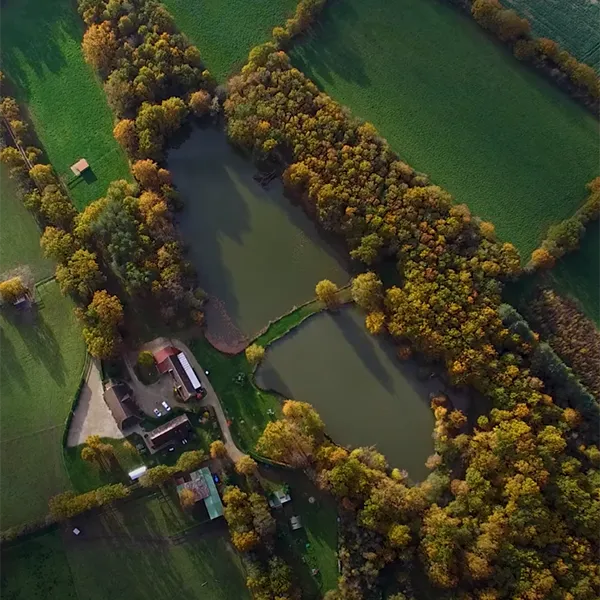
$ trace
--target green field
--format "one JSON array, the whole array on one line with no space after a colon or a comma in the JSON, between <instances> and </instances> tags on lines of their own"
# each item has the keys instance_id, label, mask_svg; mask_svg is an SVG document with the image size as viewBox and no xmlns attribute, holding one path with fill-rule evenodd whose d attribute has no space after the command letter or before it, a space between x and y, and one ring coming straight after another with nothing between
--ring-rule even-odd
<instances>
[{"instance_id":1,"label":"green field","mask_svg":"<svg viewBox=\"0 0 600 600\"><path fill-rule=\"evenodd\" d=\"M269 39L273 27L284 24L286 19L293 14L298 0L254 0L250 1L238 0L164 0L164 3L175 18L178 27L198 48L205 65L219 82L224 82L227 77L240 69L243 65L251 48Z\"/></svg>"},{"instance_id":2,"label":"green field","mask_svg":"<svg viewBox=\"0 0 600 600\"><path fill-rule=\"evenodd\" d=\"M557 262L556 266L551 271L549 275L550 283L558 293L564 296L571 296L579 302L586 315L600 326L600 223L596 221L587 225L585 234L578 250L570 253Z\"/></svg>"},{"instance_id":3,"label":"green field","mask_svg":"<svg viewBox=\"0 0 600 600\"><path fill-rule=\"evenodd\" d=\"M53 166L70 188L73 201L79 209L104 194L110 180L130 177L126 157L112 136L113 119L98 79L83 58L80 46L85 25L75 10L75 2L71 0L8 0L2 4L1 37L2 70L8 77L18 101L28 107L35 130ZM75 185L69 185L74 178L69 168L78 158L87 158L91 168L85 179L79 178Z\"/></svg>"},{"instance_id":4,"label":"green field","mask_svg":"<svg viewBox=\"0 0 600 600\"><path fill-rule=\"evenodd\" d=\"M453 194L457 202L469 204L473 212L494 223L501 239L515 243L526 261L550 224L570 216L580 206L583 186L598 173L598 124L594 117L534 71L519 63L506 48L493 40L473 20L442 0L399 0L393 3L376 0L342 0L328 5L314 33L292 51L292 62L331 96L351 108L355 115L373 123L402 158Z\"/></svg>"},{"instance_id":5,"label":"green field","mask_svg":"<svg viewBox=\"0 0 600 600\"><path fill-rule=\"evenodd\" d=\"M212 523L202 531L194 532L179 542L173 542L171 537L190 525L177 504L155 496L130 502L109 513L81 518L76 522L82 532L81 538L75 538L67 528L64 533L54 532L22 543L2 552L2 598L13 600L112 600L116 599L141 600L170 600L179 597L189 600L245 600L249 598L240 561L232 547L223 521Z\"/></svg>"},{"instance_id":6,"label":"green field","mask_svg":"<svg viewBox=\"0 0 600 600\"><path fill-rule=\"evenodd\" d=\"M567 6L562 0L502 0L504 5L514 9L530 21L533 33L537 36L553 39L580 60L593 66L598 70L600 66L600 3L594 0L570 0Z\"/></svg>"},{"instance_id":7,"label":"green field","mask_svg":"<svg viewBox=\"0 0 600 600\"><path fill-rule=\"evenodd\" d=\"M15 183L9 178L5 166L0 164L0 223L1 227L0 244L0 276L18 267L29 266L34 282L52 275L54 271L54 266L52 262L44 258L39 243L40 231L33 217L24 206Z\"/></svg>"},{"instance_id":8,"label":"green field","mask_svg":"<svg viewBox=\"0 0 600 600\"><path fill-rule=\"evenodd\" d=\"M81 377L85 356L85 351L79 325L74 315L72 302L61 295L57 283L53 280L36 288L37 307L29 311L18 312L12 309L4 309L0 315L0 395L2 402L0 409L1 466L0 493L0 516L2 529L30 520L43 517L47 512L47 498L70 486L63 462L61 441L64 424Z\"/></svg>"}]
</instances>

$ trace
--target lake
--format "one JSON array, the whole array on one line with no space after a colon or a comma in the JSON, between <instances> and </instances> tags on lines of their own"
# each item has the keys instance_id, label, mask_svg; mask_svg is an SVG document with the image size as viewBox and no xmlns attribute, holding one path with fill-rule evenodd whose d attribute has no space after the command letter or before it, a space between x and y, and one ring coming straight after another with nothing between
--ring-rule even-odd
<instances>
[{"instance_id":1,"label":"lake","mask_svg":"<svg viewBox=\"0 0 600 600\"><path fill-rule=\"evenodd\" d=\"M429 473L424 464L428 456L433 453L432 433L434 421L429 405L429 394L443 390L443 384L439 378L419 380L419 368L414 360L402 361L397 358L394 345L389 338L371 336L364 327L364 314L355 307L347 307L334 312L322 312L310 318L285 337L269 346L263 363L257 371L256 382L261 387L275 390L292 399L308 402L314 406L324 420L327 433L338 443L355 447L375 445L387 458L391 466L406 469L414 480L421 480Z\"/></svg>"}]
</instances>

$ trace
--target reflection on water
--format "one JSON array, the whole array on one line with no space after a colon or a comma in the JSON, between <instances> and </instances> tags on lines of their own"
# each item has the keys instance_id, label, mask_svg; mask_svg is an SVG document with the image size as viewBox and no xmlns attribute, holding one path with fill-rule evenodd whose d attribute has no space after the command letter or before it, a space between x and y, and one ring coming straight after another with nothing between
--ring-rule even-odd
<instances>
[{"instance_id":1,"label":"reflection on water","mask_svg":"<svg viewBox=\"0 0 600 600\"><path fill-rule=\"evenodd\" d=\"M401 362L396 356L393 344L388 339L372 337L364 328L363 315L353 306L331 313L324 312L312 317L296 330L268 348L265 361L258 370L256 380L260 386L277 390L287 397L308 402L315 406L326 424L326 431L336 442L350 446L374 445L385 455L392 466L406 469L414 480L419 480L428 474L424 463L433 450L432 433L434 421L429 405L429 393L441 391L443 384L438 378L421 381L418 376L418 367L414 361Z\"/></svg>"},{"instance_id":2,"label":"reflection on water","mask_svg":"<svg viewBox=\"0 0 600 600\"><path fill-rule=\"evenodd\" d=\"M200 286L219 301L218 306L207 308L209 335L225 337L236 336L233 332L237 327L246 337L254 334L272 320L314 296L314 286L320 279L327 278L344 285L349 277L342 260L321 237L315 226L300 207L294 206L283 195L281 183L276 179L265 189L252 178L257 171L251 162L236 152L227 142L224 132L210 128L195 130L183 144L169 153L168 164L185 206L179 218L179 228L190 249L190 257L198 272ZM231 320L224 317L222 307Z\"/></svg>"}]
</instances>

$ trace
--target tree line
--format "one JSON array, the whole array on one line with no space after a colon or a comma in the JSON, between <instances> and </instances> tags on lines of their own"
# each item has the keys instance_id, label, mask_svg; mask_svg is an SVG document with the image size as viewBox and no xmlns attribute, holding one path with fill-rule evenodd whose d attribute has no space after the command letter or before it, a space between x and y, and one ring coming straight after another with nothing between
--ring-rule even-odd
<instances>
[{"instance_id":1,"label":"tree line","mask_svg":"<svg viewBox=\"0 0 600 600\"><path fill-rule=\"evenodd\" d=\"M574 215L549 228L546 236L539 247L532 252L531 258L526 268L527 272L538 268L552 268L557 260L569 252L577 249L586 231L586 225L590 222L598 219L600 215L600 177L597 177L587 184L589 195L583 205L578 209Z\"/></svg>"},{"instance_id":2,"label":"tree line","mask_svg":"<svg viewBox=\"0 0 600 600\"><path fill-rule=\"evenodd\" d=\"M404 286L385 289L375 274L359 276L352 287L353 298L371 315L371 329L391 334L403 356L407 347L444 362L454 383L471 385L491 399L494 408L469 432L466 418L440 398L434 400L436 454L427 462L434 470L424 484L409 487L399 471L390 470L382 456L368 448L348 452L325 441L319 420L309 406L287 408L283 419L268 425L256 449L269 457L300 468L316 469L319 481L337 497L351 524L347 538L355 542L343 552L339 598L375 598L382 567L393 564L409 567L417 559L434 585L446 591L447 597L485 599L594 598L600 581L594 558L599 548L593 529L599 526L598 483L598 447L581 436L582 415L562 398L549 395L546 382L533 373L536 340L503 323L500 296L502 281L520 274L519 257L513 245L496 243L493 225L474 218L466 206L453 204L449 195L396 157L371 124L357 121L290 64L288 57L271 43L253 49L241 75L232 78L225 106L230 140L261 159L283 165L286 190L302 201L323 227L344 237L352 257L376 268L381 260L395 258Z\"/></svg>"},{"instance_id":3,"label":"tree line","mask_svg":"<svg viewBox=\"0 0 600 600\"><path fill-rule=\"evenodd\" d=\"M544 289L539 291L530 304L528 314L532 322L540 331L543 337L570 367L595 397L600 399L600 371L597 367L600 363L600 333L594 323L582 313L576 303L572 300L561 296L551 289Z\"/></svg>"},{"instance_id":4,"label":"tree line","mask_svg":"<svg viewBox=\"0 0 600 600\"><path fill-rule=\"evenodd\" d=\"M521 61L526 62L543 71L548 76L597 113L600 96L600 79L592 67L578 60L551 39L533 37L529 20L520 16L512 9L506 9L499 0L458 0L468 10L479 25L489 31L511 47L516 58Z\"/></svg>"}]
</instances>

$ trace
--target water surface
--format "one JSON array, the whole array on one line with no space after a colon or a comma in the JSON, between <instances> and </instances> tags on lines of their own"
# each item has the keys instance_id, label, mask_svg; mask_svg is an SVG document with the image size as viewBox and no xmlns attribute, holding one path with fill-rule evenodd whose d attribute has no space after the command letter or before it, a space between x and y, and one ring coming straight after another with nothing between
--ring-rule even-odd
<instances>
[{"instance_id":1,"label":"water surface","mask_svg":"<svg viewBox=\"0 0 600 600\"><path fill-rule=\"evenodd\" d=\"M439 379L419 380L416 361L403 362L397 358L394 346L387 338L371 336L364 327L364 315L355 307L347 307L334 313L324 312L314 316L288 335L268 348L265 361L258 370L256 380L261 387L275 389L290 398L311 403L324 419L327 433L338 443L355 447L374 445L386 456L391 466L406 469L415 481L425 477L428 471L424 465L428 456L433 453L432 433L434 422L429 405L429 393L440 391L443 386Z\"/></svg>"},{"instance_id":2,"label":"water surface","mask_svg":"<svg viewBox=\"0 0 600 600\"><path fill-rule=\"evenodd\" d=\"M256 169L248 159L238 153L228 144L224 132L211 128L195 130L183 144L169 153L168 165L185 206L178 226L190 249L190 257L198 273L200 285L211 297L207 310L208 331L214 336L229 337L234 328L249 336L255 334L272 320L313 297L315 284L324 277L343 285L350 279L342 257L335 252L301 208L284 197L281 183L276 179L265 189L253 179Z\"/></svg>"}]
</instances>

